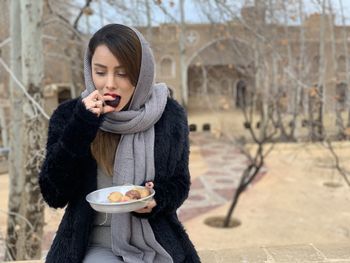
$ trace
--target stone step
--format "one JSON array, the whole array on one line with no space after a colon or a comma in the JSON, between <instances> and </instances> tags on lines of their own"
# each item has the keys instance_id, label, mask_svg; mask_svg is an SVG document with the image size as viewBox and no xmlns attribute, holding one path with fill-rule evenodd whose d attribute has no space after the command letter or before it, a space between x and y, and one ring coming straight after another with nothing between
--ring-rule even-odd
<instances>
[{"instance_id":1,"label":"stone step","mask_svg":"<svg viewBox=\"0 0 350 263\"><path fill-rule=\"evenodd\" d=\"M199 251L199 253L202 263L300 263L350 263L350 244L300 244L281 246L271 246L253 247L216 250L205 250ZM14 261L11 263L44 263L44 260L32 260L30 261Z\"/></svg>"},{"instance_id":2,"label":"stone step","mask_svg":"<svg viewBox=\"0 0 350 263\"><path fill-rule=\"evenodd\" d=\"M199 251L199 253L202 263L254 263L295 263L299 262L308 263L341 263L350 263L350 244L295 244L297 245L279 246L274 246L254 247L234 249L208 250Z\"/></svg>"}]
</instances>

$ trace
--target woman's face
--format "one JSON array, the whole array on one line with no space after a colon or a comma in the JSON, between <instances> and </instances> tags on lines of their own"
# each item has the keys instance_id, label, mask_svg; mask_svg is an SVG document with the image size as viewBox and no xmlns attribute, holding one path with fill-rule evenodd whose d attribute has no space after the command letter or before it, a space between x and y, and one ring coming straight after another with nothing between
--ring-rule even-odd
<instances>
[{"instance_id":1,"label":"woman's face","mask_svg":"<svg viewBox=\"0 0 350 263\"><path fill-rule=\"evenodd\" d=\"M135 88L131 83L124 67L120 64L118 60L111 52L106 45L99 45L95 50L91 60L92 76L93 82L96 88L102 96L108 94L113 96L117 95L120 96L120 102L116 108L115 107L115 111L119 111L123 109L125 105L127 105L131 98L135 89Z\"/></svg>"}]
</instances>

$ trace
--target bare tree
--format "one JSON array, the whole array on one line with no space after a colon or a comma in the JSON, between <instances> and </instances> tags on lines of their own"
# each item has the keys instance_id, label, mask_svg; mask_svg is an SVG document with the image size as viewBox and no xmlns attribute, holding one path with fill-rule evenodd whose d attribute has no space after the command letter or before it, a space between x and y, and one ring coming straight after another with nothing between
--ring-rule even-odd
<instances>
[{"instance_id":1,"label":"bare tree","mask_svg":"<svg viewBox=\"0 0 350 263\"><path fill-rule=\"evenodd\" d=\"M242 151L246 153L250 161L242 175L237 191L234 193L231 205L225 220L225 226L227 226L241 193L252 182L264 163L264 159L271 150L270 143L281 141L298 141L303 140L317 142L327 141L327 145L335 159L335 168L343 175L344 179L348 184L347 172L341 165L337 154L331 143L331 127L325 126L326 110L326 88L329 92L331 86L328 71L331 70L329 55L333 56L333 64L336 69L336 52L337 54L335 27L332 19L333 15L330 0L327 8L325 0L320 1L316 4L320 11L319 20L315 19L311 22L319 21L319 25L313 24L314 28L318 26L318 36L312 32L317 41L307 39L305 30L310 30L305 24L305 17L304 2L292 0L285 1L279 0L262 1L254 0L251 7L247 6L247 11L251 11L254 7L256 12L270 10L268 22L259 21L259 13L252 14L253 20L248 16L240 15L234 11L232 1L214 1L216 7L220 12L221 18L212 15L216 13L211 11L209 21L222 21L222 17L226 18L226 31L231 34L232 38L239 39L233 32L241 32L240 27L244 28L251 41L246 43L254 52L254 65L253 70L243 69L244 74L254 81L250 83L248 101L240 106L245 118L245 126L250 135L249 140L255 144L258 151L252 156L242 145ZM217 83L220 90L220 83L211 79L215 74L207 74L205 66L201 66L203 73L204 87L208 87L208 83ZM308 130L305 138L302 133L294 134L303 127L298 126L298 122L306 111L306 120L302 122ZM291 20L299 20L298 27L288 25ZM231 62L237 71L242 72L242 66ZM208 1L201 0L200 3L211 5L213 1ZM347 132L344 126L339 126L342 134ZM239 144L240 140L233 139L233 143ZM295 14L291 14L291 9L295 6ZM257 124L258 132L254 131L255 122ZM337 114L328 109L329 114ZM314 62L315 54L319 61ZM300 57L295 57L298 51ZM249 60L245 51L244 56ZM344 95L339 98L345 100ZM224 134L230 138L234 136ZM343 45L348 45L346 40ZM229 42L234 45L235 41ZM207 88L202 90L208 92Z\"/></svg>"},{"instance_id":2,"label":"bare tree","mask_svg":"<svg viewBox=\"0 0 350 263\"><path fill-rule=\"evenodd\" d=\"M274 142L277 138L279 121L277 119L278 114L276 114L279 110L274 98L269 98L268 96L264 96L263 102L260 108L258 118L253 117L256 110L256 106L259 100L261 100L260 93L254 92L250 92L250 97L248 103L244 103L244 105L241 109L244 117L246 127L252 139L253 144L255 146L253 150L249 150L246 146L244 141L235 140L233 143L238 146L242 153L247 157L248 161L247 166L242 173L236 190L233 194L231 204L228 210L223 223L223 227L229 227L232 216L241 195L254 180L265 165L265 159L272 150L274 146ZM254 124L257 120L259 130L257 133L254 129ZM256 54L257 58L260 55ZM258 72L257 72L257 74L263 74ZM259 80L261 78L256 76ZM263 67L261 69L263 72Z\"/></svg>"},{"instance_id":3,"label":"bare tree","mask_svg":"<svg viewBox=\"0 0 350 263\"><path fill-rule=\"evenodd\" d=\"M43 206L38 183L38 177L39 167L42 160L43 138L41 132L45 127L45 120L35 106L27 99L23 100L23 92L18 92L18 86L12 83L11 98L13 105L17 106L12 112L11 142L10 161L10 176L11 177L9 211L6 244L6 258L14 260L40 258L41 254L41 238L43 230ZM12 71L19 76L29 95L42 105L41 81L43 76L42 37L42 19L43 1L34 1L22 0L20 1L11 1L11 36L13 45L11 53ZM14 49L17 44L19 49ZM17 19L20 13L20 20Z\"/></svg>"}]
</instances>

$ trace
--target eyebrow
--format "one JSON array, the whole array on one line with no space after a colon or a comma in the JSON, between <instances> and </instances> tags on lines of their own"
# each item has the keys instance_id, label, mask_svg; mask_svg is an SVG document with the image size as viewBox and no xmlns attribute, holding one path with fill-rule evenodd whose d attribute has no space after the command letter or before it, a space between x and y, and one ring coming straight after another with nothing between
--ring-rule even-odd
<instances>
[{"instance_id":1,"label":"eyebrow","mask_svg":"<svg viewBox=\"0 0 350 263\"><path fill-rule=\"evenodd\" d=\"M103 68L107 68L107 66L97 63L94 63L94 66L97 66ZM113 68L117 69L124 69L124 66L120 65Z\"/></svg>"}]
</instances>

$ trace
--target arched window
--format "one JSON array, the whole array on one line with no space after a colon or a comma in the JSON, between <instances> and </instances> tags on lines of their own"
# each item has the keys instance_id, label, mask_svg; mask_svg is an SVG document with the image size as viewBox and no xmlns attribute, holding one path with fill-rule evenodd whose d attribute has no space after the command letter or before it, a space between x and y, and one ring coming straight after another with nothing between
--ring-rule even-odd
<instances>
[{"instance_id":1,"label":"arched window","mask_svg":"<svg viewBox=\"0 0 350 263\"><path fill-rule=\"evenodd\" d=\"M162 59L160 63L160 71L161 77L162 77L168 78L175 77L175 64L171 58L170 57L166 57Z\"/></svg>"},{"instance_id":2,"label":"arched window","mask_svg":"<svg viewBox=\"0 0 350 263\"><path fill-rule=\"evenodd\" d=\"M247 85L245 81L243 80L239 80L236 85L236 98L235 103L237 108L243 108L246 106L247 102Z\"/></svg>"}]
</instances>

